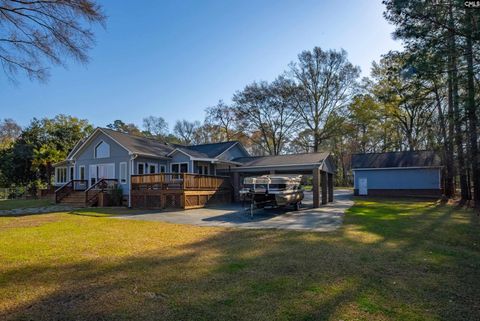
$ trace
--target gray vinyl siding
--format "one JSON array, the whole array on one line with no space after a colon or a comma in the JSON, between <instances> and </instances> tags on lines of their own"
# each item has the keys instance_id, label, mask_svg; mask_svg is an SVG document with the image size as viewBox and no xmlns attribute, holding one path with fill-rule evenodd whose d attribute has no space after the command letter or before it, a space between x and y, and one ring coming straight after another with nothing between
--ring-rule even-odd
<instances>
[{"instance_id":1,"label":"gray vinyl siding","mask_svg":"<svg viewBox=\"0 0 480 321\"><path fill-rule=\"evenodd\" d=\"M188 172L193 174L194 170L193 162L190 158L190 157L181 152L177 151L171 155L172 159L170 162L170 164L172 163L188 163ZM171 171L170 166L171 165L169 165L168 170L169 171Z\"/></svg>"},{"instance_id":2,"label":"gray vinyl siding","mask_svg":"<svg viewBox=\"0 0 480 321\"><path fill-rule=\"evenodd\" d=\"M157 172L160 172L160 165L166 166L165 167L165 171L168 172L170 171L170 166L168 161L164 160L160 160L155 158L137 157L134 161L134 169L133 173L138 175L138 165L139 163L148 164L155 164L157 167ZM148 173L146 172L145 172L143 173Z\"/></svg>"},{"instance_id":3,"label":"gray vinyl siding","mask_svg":"<svg viewBox=\"0 0 480 321\"><path fill-rule=\"evenodd\" d=\"M367 178L367 188L370 189L440 189L440 169L436 168L421 168L415 169L384 169L362 170L354 170L354 184L355 188L358 188L360 178Z\"/></svg>"},{"instance_id":4,"label":"gray vinyl siding","mask_svg":"<svg viewBox=\"0 0 480 321\"><path fill-rule=\"evenodd\" d=\"M76 179L80 179L80 166L85 166L85 179L89 180L90 185L90 165L101 164L107 164L112 163L114 164L115 178L119 180L120 174L120 162L127 162L127 182L124 184L120 184L124 194L129 194L130 177L130 156L127 150L126 150L110 138L102 133L99 133L85 146L82 149L75 157L75 173ZM110 147L110 157L106 158L94 158L94 148L102 141L106 142Z\"/></svg>"},{"instance_id":5,"label":"gray vinyl siding","mask_svg":"<svg viewBox=\"0 0 480 321\"><path fill-rule=\"evenodd\" d=\"M214 175L215 171L215 165L209 162L203 161L194 161L194 170L192 170L196 173L198 173L198 169L200 165L204 166L208 166L209 174L210 175Z\"/></svg>"},{"instance_id":6,"label":"gray vinyl siding","mask_svg":"<svg viewBox=\"0 0 480 321\"><path fill-rule=\"evenodd\" d=\"M231 160L235 158L244 157L248 157L249 155L237 144L222 154L219 158L219 159L224 160Z\"/></svg>"}]
</instances>

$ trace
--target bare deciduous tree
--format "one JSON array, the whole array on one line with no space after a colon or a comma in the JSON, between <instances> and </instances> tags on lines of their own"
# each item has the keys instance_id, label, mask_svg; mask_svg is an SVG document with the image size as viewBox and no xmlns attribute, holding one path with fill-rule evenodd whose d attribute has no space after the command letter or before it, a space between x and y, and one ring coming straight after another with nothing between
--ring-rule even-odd
<instances>
[{"instance_id":1,"label":"bare deciduous tree","mask_svg":"<svg viewBox=\"0 0 480 321\"><path fill-rule=\"evenodd\" d=\"M143 118L143 127L145 131L145 135L150 136L152 136L158 138L166 137L168 134L168 124L165 120L165 119L161 117L149 116L150 117Z\"/></svg>"},{"instance_id":2,"label":"bare deciduous tree","mask_svg":"<svg viewBox=\"0 0 480 321\"><path fill-rule=\"evenodd\" d=\"M356 85L356 81L360 73L360 69L349 62L347 58L347 54L345 50L337 51L333 50L323 51L320 47L316 47L311 51L303 51L298 57L298 61L290 63L290 70L289 74L298 87L296 91L296 108L298 115L313 135L313 151L317 152L322 141L330 137L336 128L331 122L335 114L339 114L341 109L345 108L351 99Z\"/></svg>"},{"instance_id":3,"label":"bare deciduous tree","mask_svg":"<svg viewBox=\"0 0 480 321\"><path fill-rule=\"evenodd\" d=\"M104 24L105 17L100 6L91 0L32 1L24 0L0 0L0 62L6 75L10 80L15 81L17 74L23 71L30 79L45 80L49 77L48 64L64 65L67 57L83 63L88 61L87 51L94 45L94 35L90 27L96 24Z\"/></svg>"},{"instance_id":4,"label":"bare deciduous tree","mask_svg":"<svg viewBox=\"0 0 480 321\"><path fill-rule=\"evenodd\" d=\"M251 140L257 145L262 147L267 154L274 155L281 154L293 131L299 123L295 110L293 106L294 84L282 77L270 84L266 82L256 83L246 86L244 90L235 94L233 100L236 105L237 118L240 126L244 132L248 133Z\"/></svg>"},{"instance_id":5,"label":"bare deciduous tree","mask_svg":"<svg viewBox=\"0 0 480 321\"><path fill-rule=\"evenodd\" d=\"M15 142L16 139L20 136L22 128L12 119L4 119L4 120L0 122L0 149L6 148L8 147Z\"/></svg>"},{"instance_id":6,"label":"bare deciduous tree","mask_svg":"<svg viewBox=\"0 0 480 321\"><path fill-rule=\"evenodd\" d=\"M196 135L198 130L201 125L199 121L190 122L184 119L185 120L177 121L174 127L174 134L180 139L183 144L188 145L189 145L195 142Z\"/></svg>"},{"instance_id":7,"label":"bare deciduous tree","mask_svg":"<svg viewBox=\"0 0 480 321\"><path fill-rule=\"evenodd\" d=\"M230 141L236 138L236 132L235 128L236 120L236 115L234 109L230 106L226 104L221 100L214 106L210 107L206 109L206 121L209 123L214 124L218 126L220 130L222 135L224 136L224 140Z\"/></svg>"}]
</instances>

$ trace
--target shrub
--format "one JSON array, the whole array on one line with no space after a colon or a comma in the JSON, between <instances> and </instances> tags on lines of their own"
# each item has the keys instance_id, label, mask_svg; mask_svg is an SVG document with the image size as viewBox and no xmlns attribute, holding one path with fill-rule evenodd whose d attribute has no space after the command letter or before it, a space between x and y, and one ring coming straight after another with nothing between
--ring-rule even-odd
<instances>
[{"instance_id":1,"label":"shrub","mask_svg":"<svg viewBox=\"0 0 480 321\"><path fill-rule=\"evenodd\" d=\"M117 186L110 190L110 201L112 206L120 206L122 205L123 197L123 192L122 187L117 185Z\"/></svg>"}]
</instances>

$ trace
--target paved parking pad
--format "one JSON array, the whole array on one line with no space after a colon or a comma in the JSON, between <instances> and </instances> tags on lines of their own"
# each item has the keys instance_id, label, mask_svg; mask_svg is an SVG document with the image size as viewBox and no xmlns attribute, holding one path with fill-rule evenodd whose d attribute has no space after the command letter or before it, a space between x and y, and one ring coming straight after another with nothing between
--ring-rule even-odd
<instances>
[{"instance_id":1,"label":"paved parking pad","mask_svg":"<svg viewBox=\"0 0 480 321\"><path fill-rule=\"evenodd\" d=\"M304 207L299 211L295 211L289 208L283 209L275 209L255 210L252 218L249 213L238 204L230 204L216 207L186 210L166 211L152 212L141 214L116 216L115 218L166 222L178 224L185 224L201 226L211 226L241 228L260 229L267 229L271 228L278 229L306 230L311 231L332 231L338 229L341 225L343 221L343 216L346 210L353 205L351 190L336 190L334 194L334 202L323 205L320 208L312 209L312 195L309 191L305 193Z\"/></svg>"}]
</instances>

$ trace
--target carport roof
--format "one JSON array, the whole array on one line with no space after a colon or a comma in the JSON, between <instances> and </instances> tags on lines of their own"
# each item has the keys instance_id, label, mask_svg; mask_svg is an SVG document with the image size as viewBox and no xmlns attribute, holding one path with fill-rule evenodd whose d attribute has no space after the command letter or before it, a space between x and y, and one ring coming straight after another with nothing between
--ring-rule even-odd
<instances>
[{"instance_id":1,"label":"carport roof","mask_svg":"<svg viewBox=\"0 0 480 321\"><path fill-rule=\"evenodd\" d=\"M241 166L233 169L235 171L253 170L255 169L268 171L269 170L289 170L292 172L308 170L324 166L320 169L330 172L334 171L333 165L329 160L330 153L326 152L321 152L317 153L312 153L294 154L270 156L244 157L233 159L234 162L241 163Z\"/></svg>"}]
</instances>

